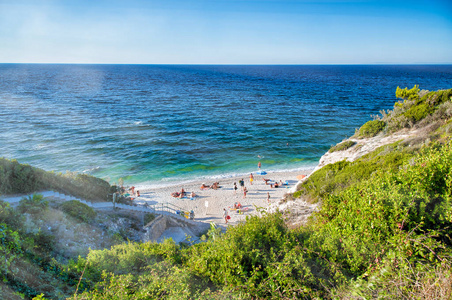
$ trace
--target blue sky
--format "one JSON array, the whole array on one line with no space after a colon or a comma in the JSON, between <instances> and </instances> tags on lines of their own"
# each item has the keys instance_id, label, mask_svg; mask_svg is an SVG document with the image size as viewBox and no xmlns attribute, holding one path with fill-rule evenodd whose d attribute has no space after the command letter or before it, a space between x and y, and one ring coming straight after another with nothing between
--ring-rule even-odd
<instances>
[{"instance_id":1,"label":"blue sky","mask_svg":"<svg viewBox=\"0 0 452 300\"><path fill-rule=\"evenodd\" d=\"M373 64L452 63L452 0L402 1L343 1L327 0L315 1L289 0L283 1L259 0L164 0L160 1L120 0L91 1L79 0L0 0L0 63L112 63L145 64Z\"/></svg>"}]
</instances>

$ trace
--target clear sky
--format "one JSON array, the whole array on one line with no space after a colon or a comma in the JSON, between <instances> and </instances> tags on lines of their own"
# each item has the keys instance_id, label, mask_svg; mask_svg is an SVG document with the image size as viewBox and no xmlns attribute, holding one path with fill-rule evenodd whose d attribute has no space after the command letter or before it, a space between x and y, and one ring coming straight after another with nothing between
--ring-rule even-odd
<instances>
[{"instance_id":1,"label":"clear sky","mask_svg":"<svg viewBox=\"0 0 452 300\"><path fill-rule=\"evenodd\" d=\"M0 63L105 63L148 64L381 64L452 63L452 0L371 1L359 0L354 1L326 0L315 1L297 0L121 0L0 0Z\"/></svg>"}]
</instances>

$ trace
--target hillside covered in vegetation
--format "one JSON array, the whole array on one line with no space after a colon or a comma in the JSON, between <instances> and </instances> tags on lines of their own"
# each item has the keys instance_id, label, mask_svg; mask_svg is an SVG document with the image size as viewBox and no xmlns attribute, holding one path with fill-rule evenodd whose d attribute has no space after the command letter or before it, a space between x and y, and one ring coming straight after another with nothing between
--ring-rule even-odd
<instances>
[{"instance_id":1,"label":"hillside covered in vegetation","mask_svg":"<svg viewBox=\"0 0 452 300\"><path fill-rule=\"evenodd\" d=\"M78 299L314 299L400 298L417 299L452 299L451 265L452 203L452 90L432 92L422 91L416 86L411 89L397 89L396 96L402 100L395 103L393 111L384 111L358 130L353 138L359 139L379 135L390 135L401 130L416 128L422 133L413 138L386 145L353 161L342 160L325 166L309 176L292 197L296 201L301 198L320 203L320 208L305 226L289 230L282 213L265 214L261 217L248 217L247 221L222 232L212 225L205 242L192 245L177 245L169 239L162 244L132 242L122 243L103 250L92 250L85 256L76 257L64 262L53 259L52 248L39 251L40 237L23 235L17 211L2 202L0 213L0 250L6 258L0 262L2 281L0 285L0 298L25 299L35 297L53 299L63 298ZM358 146L356 142L345 141L329 151L344 151ZM44 279L54 288L41 289L34 282ZM36 279L20 272L25 266L35 270Z\"/></svg>"},{"instance_id":2,"label":"hillside covered in vegetation","mask_svg":"<svg viewBox=\"0 0 452 300\"><path fill-rule=\"evenodd\" d=\"M49 172L26 164L21 164L16 160L9 160L4 158L0 158L0 195L9 194L21 194L30 193L38 191L53 190L79 197L83 199L94 201L106 201L110 192L111 187L109 183L103 180L90 175L72 172L60 173Z\"/></svg>"}]
</instances>

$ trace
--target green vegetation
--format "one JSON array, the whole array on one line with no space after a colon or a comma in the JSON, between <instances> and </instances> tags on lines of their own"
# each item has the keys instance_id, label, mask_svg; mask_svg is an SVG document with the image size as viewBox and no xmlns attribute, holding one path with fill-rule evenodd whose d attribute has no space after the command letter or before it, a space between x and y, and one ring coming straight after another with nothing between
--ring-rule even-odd
<instances>
[{"instance_id":1,"label":"green vegetation","mask_svg":"<svg viewBox=\"0 0 452 300\"><path fill-rule=\"evenodd\" d=\"M381 147L353 162L342 161L324 167L312 174L294 196L303 196L313 201L321 201L321 207L306 226L289 230L281 213L249 217L246 222L230 228L224 233L212 225L205 242L191 246L177 245L169 239L162 243L123 243L104 250L91 250L87 256L74 259L65 264L58 263L50 258L52 239L41 232L27 233L20 228L23 216L0 201L0 251L6 259L0 263L1 278L0 295L9 299L14 292L29 298L42 294L46 298L97 299L353 299L451 299L452 291L451 247L452 222L452 121L451 90L420 95L417 85L414 89L397 90L398 96L406 98L406 102L395 105L394 112L382 118L386 133L396 128L395 124L404 118L417 126L426 125L416 138ZM22 201L34 211L47 210L42 199L33 197ZM26 281L22 269L36 277L35 281ZM423 113L423 105L428 105L427 115L418 119Z\"/></svg>"},{"instance_id":2,"label":"green vegetation","mask_svg":"<svg viewBox=\"0 0 452 300\"><path fill-rule=\"evenodd\" d=\"M402 165L406 163L413 157L415 149L401 145L399 142L394 144L383 146L353 162L342 161L327 165L315 172L306 180L302 186L293 196L297 198L303 195L312 202L316 202L322 199L327 195L336 193L344 189L365 179L369 179L377 170L386 171L396 171Z\"/></svg>"},{"instance_id":3,"label":"green vegetation","mask_svg":"<svg viewBox=\"0 0 452 300\"><path fill-rule=\"evenodd\" d=\"M356 136L366 138L370 137L374 137L375 136L383 130L386 125L386 123L380 120L374 120L366 122L358 131Z\"/></svg>"},{"instance_id":4,"label":"green vegetation","mask_svg":"<svg viewBox=\"0 0 452 300\"><path fill-rule=\"evenodd\" d=\"M72 201L68 201L61 204L61 208L64 212L73 217L83 222L89 223L90 222L96 217L96 213L92 208L87 205L76 200L70 200Z\"/></svg>"},{"instance_id":5,"label":"green vegetation","mask_svg":"<svg viewBox=\"0 0 452 300\"><path fill-rule=\"evenodd\" d=\"M433 92L420 92L418 86L415 85L412 89L408 90L407 88L403 89L397 88L396 95L399 98L404 99L404 102L396 102L392 111L381 111L382 117L380 119L386 123L385 131L388 133L394 132L403 128L410 128L419 125L423 126L427 123L431 123L440 122L451 117L451 112L449 108L452 100L452 89L444 90Z\"/></svg>"},{"instance_id":6,"label":"green vegetation","mask_svg":"<svg viewBox=\"0 0 452 300\"><path fill-rule=\"evenodd\" d=\"M395 94L397 98L412 100L418 100L419 98L419 94L420 90L418 85L415 85L413 88L408 90L408 89L406 86L403 90L399 87L397 87L396 92Z\"/></svg>"},{"instance_id":7,"label":"green vegetation","mask_svg":"<svg viewBox=\"0 0 452 300\"><path fill-rule=\"evenodd\" d=\"M151 222L156 218L155 214L150 213L146 213L144 216L144 224L147 224Z\"/></svg>"},{"instance_id":8,"label":"green vegetation","mask_svg":"<svg viewBox=\"0 0 452 300\"><path fill-rule=\"evenodd\" d=\"M29 198L24 198L19 202L18 211L22 213L38 214L41 213L48 208L48 201L44 200L43 196L38 194L34 194L34 195L27 197Z\"/></svg>"},{"instance_id":9,"label":"green vegetation","mask_svg":"<svg viewBox=\"0 0 452 300\"><path fill-rule=\"evenodd\" d=\"M356 144L356 142L349 140L344 142L343 142L336 145L330 148L328 152L332 153L333 152L339 151L343 151L348 149L352 147Z\"/></svg>"},{"instance_id":10,"label":"green vegetation","mask_svg":"<svg viewBox=\"0 0 452 300\"><path fill-rule=\"evenodd\" d=\"M88 175L68 172L64 174L60 173L56 174L52 172L47 172L41 169L18 163L16 160L8 160L4 158L0 158L0 194L31 193L43 190L54 190L89 200L106 200L109 193L110 185L104 180Z\"/></svg>"},{"instance_id":11,"label":"green vegetation","mask_svg":"<svg viewBox=\"0 0 452 300\"><path fill-rule=\"evenodd\" d=\"M22 199L17 210L13 209L8 203L0 201L0 252L3 258L0 262L0 278L3 282L0 286L0 298L5 299L29 299L42 293L53 298L59 298L75 291L75 286L78 281L79 274L69 270L62 264L56 261L53 256L55 249L55 237L39 229L32 231L28 230L24 224L27 218L21 213L26 213L37 220L48 207L48 202L44 200L41 195L33 195L33 197Z\"/></svg>"}]
</instances>

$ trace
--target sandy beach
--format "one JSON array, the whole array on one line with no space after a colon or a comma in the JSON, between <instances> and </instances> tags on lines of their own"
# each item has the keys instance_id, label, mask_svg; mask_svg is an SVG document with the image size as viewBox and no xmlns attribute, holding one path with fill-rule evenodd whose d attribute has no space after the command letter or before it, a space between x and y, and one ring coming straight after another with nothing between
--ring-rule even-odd
<instances>
[{"instance_id":1,"label":"sandy beach","mask_svg":"<svg viewBox=\"0 0 452 300\"><path fill-rule=\"evenodd\" d=\"M299 170L301 171L279 172L269 172L265 175L259 175L253 173L254 179L251 185L249 175L215 180L219 182L220 188L216 189L201 189L201 184L212 185L213 181L211 182L205 180L182 183L164 187L148 188L137 186L136 189L140 191L140 196L133 201L138 204L157 205L171 205L185 211L189 211L193 210L195 214L195 220L208 223L213 222L221 226L225 225L225 221L223 217L223 209L226 208L231 218L228 222L228 225L233 225L245 220L247 215L254 215L259 214L259 208L266 208L271 204L277 202L298 183L297 176L309 174L312 170ZM277 188L272 188L270 184L265 184L263 178L267 179L271 179L271 182L283 182L288 184ZM180 192L182 188L187 192L185 197L181 198L176 198L171 195L174 192ZM245 198L239 182L242 178L248 191ZM240 203L244 208L239 212L233 209L234 203ZM192 199L190 197L190 192L194 192L197 196ZM237 192L234 191L234 182L236 182L238 187ZM266 200L270 194L270 202Z\"/></svg>"}]
</instances>

